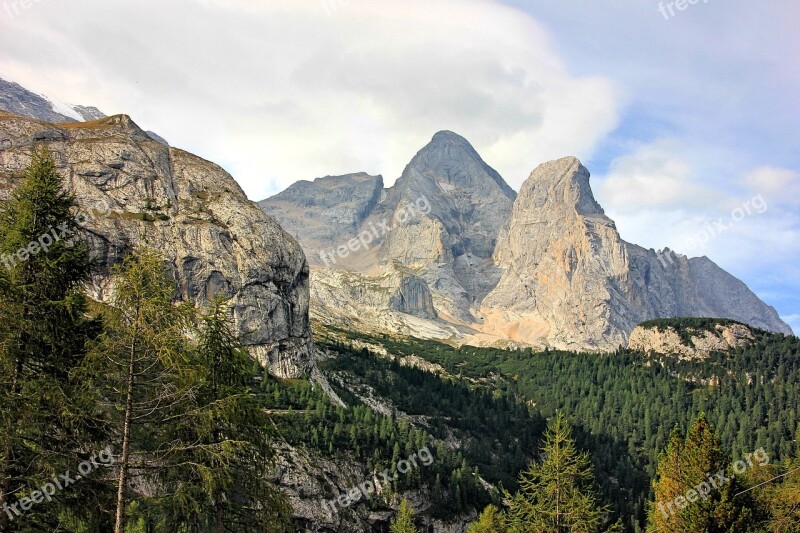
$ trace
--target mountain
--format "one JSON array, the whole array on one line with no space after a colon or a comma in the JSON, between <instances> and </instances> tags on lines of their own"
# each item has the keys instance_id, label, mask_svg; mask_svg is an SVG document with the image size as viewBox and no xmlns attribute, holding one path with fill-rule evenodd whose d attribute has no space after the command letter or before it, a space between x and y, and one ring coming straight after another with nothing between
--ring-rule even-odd
<instances>
[{"instance_id":1,"label":"mountain","mask_svg":"<svg viewBox=\"0 0 800 533\"><path fill-rule=\"evenodd\" d=\"M549 345L562 349L612 349L625 344L634 327L645 320L672 317L719 317L736 319L772 331L792 333L773 308L765 304L742 283L706 258L687 258L669 251L658 253L622 241L613 221L607 217L593 196L589 183L590 172L575 158L569 157L540 165L523 184L507 227L500 235L494 261L503 271L503 278L483 302L483 313L490 317L483 329L504 333L519 343L543 337Z\"/></svg>"},{"instance_id":2,"label":"mountain","mask_svg":"<svg viewBox=\"0 0 800 533\"><path fill-rule=\"evenodd\" d=\"M163 254L180 286L180 299L202 303L220 295L230 299L234 318L252 354L278 376L295 377L314 371L313 350L308 321L308 266L300 246L271 218L250 201L232 177L216 165L184 151L155 142L125 114L93 121L53 124L0 111L0 199L6 197L18 176L30 161L32 146L44 146L52 153L68 185L88 218L86 225L94 254L101 260L104 269L91 286L91 297L106 302L112 294L107 269L135 246L150 246Z\"/></svg>"},{"instance_id":3,"label":"mountain","mask_svg":"<svg viewBox=\"0 0 800 533\"><path fill-rule=\"evenodd\" d=\"M371 176L365 173L340 176L329 176L311 181L298 181L284 191L268 200L262 201L258 205L275 217L282 226L294 228L295 236L307 245L307 250L322 250L334 243L348 240L358 229L366 217L382 199L383 189L383 180L381 176ZM309 253L309 262L320 261L319 254Z\"/></svg>"},{"instance_id":4,"label":"mountain","mask_svg":"<svg viewBox=\"0 0 800 533\"><path fill-rule=\"evenodd\" d=\"M766 330L792 334L775 310L760 300L747 286L706 258L688 258L666 249L657 253L624 241L591 192L589 171L573 156L537 166L517 196L497 172L487 165L464 138L443 130L416 154L394 186L379 192L382 180L362 174L320 178L312 182L301 182L258 204L269 214L275 215L304 248L312 265L312 316L325 323L368 331L384 331L480 345L514 344L575 350L609 350L625 345L635 325L650 319L688 316L732 318Z\"/></svg>"},{"instance_id":5,"label":"mountain","mask_svg":"<svg viewBox=\"0 0 800 533\"><path fill-rule=\"evenodd\" d=\"M33 92L16 83L0 79L0 109L13 114L54 123L69 123L91 121L106 118L105 114L94 106L71 105ZM152 139L163 144L168 145L167 141L157 134L151 131L146 131L147 135Z\"/></svg>"}]
</instances>

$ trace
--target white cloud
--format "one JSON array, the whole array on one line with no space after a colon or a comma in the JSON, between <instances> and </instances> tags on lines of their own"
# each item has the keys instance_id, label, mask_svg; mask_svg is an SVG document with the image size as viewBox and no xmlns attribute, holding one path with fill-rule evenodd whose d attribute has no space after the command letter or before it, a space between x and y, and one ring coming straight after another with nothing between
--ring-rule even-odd
<instances>
[{"instance_id":1,"label":"white cloud","mask_svg":"<svg viewBox=\"0 0 800 533\"><path fill-rule=\"evenodd\" d=\"M766 166L755 169L743 177L742 183L751 190L764 195L773 206L788 207L797 207L800 203L800 174L796 170Z\"/></svg>"},{"instance_id":2,"label":"white cloud","mask_svg":"<svg viewBox=\"0 0 800 533\"><path fill-rule=\"evenodd\" d=\"M714 200L715 192L707 187L699 180L691 163L683 152L679 143L672 140L662 140L639 147L632 152L613 160L607 174L600 182L598 189L598 196L603 204L617 212L635 213L644 210L683 209L705 205Z\"/></svg>"},{"instance_id":3,"label":"white cloud","mask_svg":"<svg viewBox=\"0 0 800 533\"><path fill-rule=\"evenodd\" d=\"M615 86L605 78L572 76L555 52L547 32L527 14L486 0L394 0L377 3L366 0L273 0L269 2L202 0L127 3L107 0L87 0L76 5L54 2L22 12L0 35L5 73L22 84L65 100L96 105L110 112L127 112L144 127L157 131L174 144L226 166L254 200L279 191L298 179L363 170L382 174L391 184L417 150L438 130L449 129L462 134L516 188L539 162L571 153L588 159L599 141L617 125L620 103Z\"/></svg>"}]
</instances>

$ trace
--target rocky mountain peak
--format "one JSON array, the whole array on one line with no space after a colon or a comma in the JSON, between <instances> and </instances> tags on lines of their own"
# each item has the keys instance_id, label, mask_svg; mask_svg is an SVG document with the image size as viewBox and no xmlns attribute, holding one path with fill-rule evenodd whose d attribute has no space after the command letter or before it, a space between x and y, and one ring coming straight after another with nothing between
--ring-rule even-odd
<instances>
[{"instance_id":1,"label":"rocky mountain peak","mask_svg":"<svg viewBox=\"0 0 800 533\"><path fill-rule=\"evenodd\" d=\"M523 185L519 195L523 200L517 203L523 208L574 208L576 212L582 215L604 215L603 210L594 198L590 184L590 173L576 157L570 156L541 164L537 167Z\"/></svg>"},{"instance_id":2,"label":"rocky mountain peak","mask_svg":"<svg viewBox=\"0 0 800 533\"><path fill-rule=\"evenodd\" d=\"M356 321L371 327L425 337L462 339L473 344L515 343L579 350L612 350L625 345L636 324L659 317L726 317L772 331L792 332L776 313L741 282L705 258L689 258L670 251L647 250L624 241L591 192L590 173L577 157L565 157L536 166L517 196L464 138L450 131L440 131L415 155L393 187L378 191L378 183L361 174L303 182L261 204L281 221L313 257L317 247L327 248L327 262L313 273L312 299L318 318L350 327ZM370 213L354 226L336 222L356 213ZM334 227L333 238L320 243L319 236ZM323 194L328 207L317 210L318 196ZM293 195L298 196L281 208L280 200ZM325 217L335 217L313 232Z\"/></svg>"},{"instance_id":3,"label":"rocky mountain peak","mask_svg":"<svg viewBox=\"0 0 800 533\"><path fill-rule=\"evenodd\" d=\"M311 263L319 263L322 254L356 236L357 230L382 199L384 191L384 183L381 175L373 176L363 172L317 178L313 181L302 180L295 183L282 192L258 203L263 210L275 217L282 226L286 228L302 243Z\"/></svg>"},{"instance_id":4,"label":"rocky mountain peak","mask_svg":"<svg viewBox=\"0 0 800 533\"><path fill-rule=\"evenodd\" d=\"M432 184L447 192L452 192L454 188L475 190L482 192L497 192L513 200L516 194L497 172L487 164L483 160L471 144L465 138L453 132L444 130L435 134L430 142L417 153L398 180L395 187L400 191L426 189Z\"/></svg>"}]
</instances>

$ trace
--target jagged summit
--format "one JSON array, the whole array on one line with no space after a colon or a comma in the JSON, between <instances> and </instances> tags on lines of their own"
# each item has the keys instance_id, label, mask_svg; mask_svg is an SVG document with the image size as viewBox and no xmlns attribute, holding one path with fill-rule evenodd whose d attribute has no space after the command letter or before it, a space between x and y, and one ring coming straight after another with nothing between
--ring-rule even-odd
<instances>
[{"instance_id":1,"label":"jagged summit","mask_svg":"<svg viewBox=\"0 0 800 533\"><path fill-rule=\"evenodd\" d=\"M396 185L397 189L414 188L414 181L434 180L441 184L464 187L497 188L507 197L512 199L517 195L496 170L486 164L471 144L463 137L451 131L444 130L436 133L429 142L416 154L399 179Z\"/></svg>"},{"instance_id":2,"label":"jagged summit","mask_svg":"<svg viewBox=\"0 0 800 533\"><path fill-rule=\"evenodd\" d=\"M573 207L580 213L587 215L594 214L603 215L604 211L595 199L590 184L590 172L576 157L571 156L540 164L524 183L520 190L519 197L524 197L523 201L518 199L518 204L528 206L530 205L540 207L557 202Z\"/></svg>"},{"instance_id":3,"label":"jagged summit","mask_svg":"<svg viewBox=\"0 0 800 533\"><path fill-rule=\"evenodd\" d=\"M296 235L314 263L315 247L329 248L328 256L312 274L312 310L323 320L370 330L383 329L424 337L448 338L476 344L517 343L577 350L609 350L625 345L634 326L650 318L702 316L731 318L772 331L791 333L774 309L762 302L746 285L705 258L689 258L666 249L659 253L626 242L593 196L588 169L575 157L565 157L536 166L517 195L474 149L466 139L450 131L440 131L413 158L393 187L385 190L376 178L358 174L302 182L260 204ZM342 255L329 255L339 245ZM368 234L381 226L385 231Z\"/></svg>"},{"instance_id":4,"label":"jagged summit","mask_svg":"<svg viewBox=\"0 0 800 533\"><path fill-rule=\"evenodd\" d=\"M309 261L313 263L322 261L321 254L334 247L345 243L355 235L357 229L375 208L383 197L384 187L383 176L373 176L363 172L336 176L328 176L317 178L313 181L298 181L282 192L257 204L271 215L297 239L304 244Z\"/></svg>"}]
</instances>

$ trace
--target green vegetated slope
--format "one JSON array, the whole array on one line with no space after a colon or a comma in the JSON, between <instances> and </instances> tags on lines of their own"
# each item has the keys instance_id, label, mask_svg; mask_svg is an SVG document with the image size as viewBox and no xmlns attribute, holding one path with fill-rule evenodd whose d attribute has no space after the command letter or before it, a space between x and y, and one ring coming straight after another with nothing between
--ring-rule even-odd
<instances>
[{"instance_id":1,"label":"green vegetated slope","mask_svg":"<svg viewBox=\"0 0 800 533\"><path fill-rule=\"evenodd\" d=\"M800 342L797 338L763 333L753 346L693 362L623 350L610 354L584 354L556 351L509 350L492 348L456 347L432 341L375 336L329 330L321 345L340 355L321 364L326 373L342 372L360 379L406 414L426 417L431 436L457 443L460 453L490 482L513 490L515 477L533 455L545 419L563 410L574 427L579 446L591 453L601 494L632 531L644 524L645 510L659 452L665 449L673 426L687 427L699 412L706 413L724 447L734 460L762 446L774 462L794 456L800 397ZM385 347L389 354L400 358L413 355L442 366L446 372L443 376L404 366L367 350L347 347L354 340ZM663 325L694 327L703 325L676 320Z\"/></svg>"}]
</instances>

